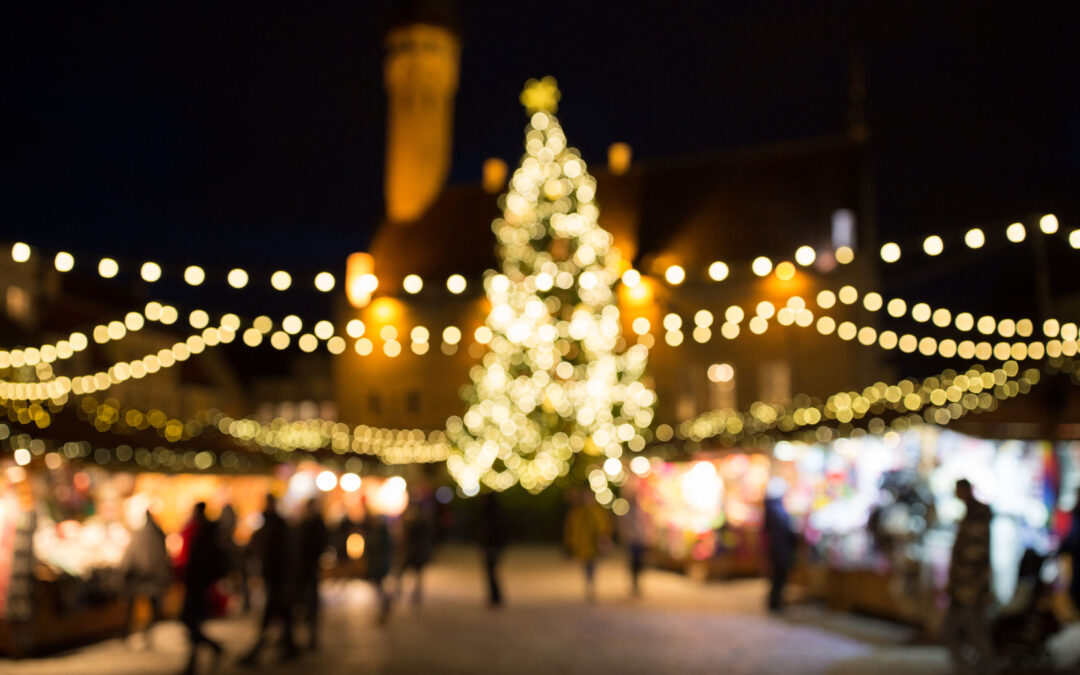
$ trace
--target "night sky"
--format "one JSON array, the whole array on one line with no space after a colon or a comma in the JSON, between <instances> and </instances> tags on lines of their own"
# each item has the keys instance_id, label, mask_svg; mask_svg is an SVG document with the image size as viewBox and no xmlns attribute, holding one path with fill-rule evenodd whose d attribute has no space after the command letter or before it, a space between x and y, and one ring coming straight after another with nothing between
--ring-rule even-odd
<instances>
[{"instance_id":1,"label":"night sky","mask_svg":"<svg viewBox=\"0 0 1080 675\"><path fill-rule=\"evenodd\" d=\"M812 2L656 2L519 3L485 0L459 4L465 47L457 106L453 180L476 180L484 157L501 156L513 165L520 155L525 118L516 98L524 79L553 73L564 90L560 116L570 139L590 162L603 163L607 144L619 140L632 144L637 160L691 154L844 132L850 56L856 46L864 53L879 222L885 237L907 239L935 231L1004 224L1034 213L1056 212L1067 231L1080 223L1080 98L1076 18L1023 3L904 3L904 9L882 9L879 3ZM6 3L0 13L3 50L2 161L0 236L43 246L104 255L264 267L281 264L320 268L341 262L344 253L364 248L381 211L384 110L380 65L381 35L390 2L333 3Z\"/></svg>"}]
</instances>

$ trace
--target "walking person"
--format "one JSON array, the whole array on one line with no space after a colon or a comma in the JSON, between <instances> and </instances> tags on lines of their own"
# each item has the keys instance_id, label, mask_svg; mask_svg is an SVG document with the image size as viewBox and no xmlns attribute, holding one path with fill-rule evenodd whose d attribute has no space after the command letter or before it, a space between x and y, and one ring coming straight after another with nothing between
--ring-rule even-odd
<instances>
[{"instance_id":1,"label":"walking person","mask_svg":"<svg viewBox=\"0 0 1080 675\"><path fill-rule=\"evenodd\" d=\"M585 596L588 603L596 600L595 579L596 561L601 552L609 548L612 529L607 513L584 489L576 489L569 493L571 504L564 524L564 545L569 555L582 564L585 578Z\"/></svg>"},{"instance_id":2,"label":"walking person","mask_svg":"<svg viewBox=\"0 0 1080 675\"><path fill-rule=\"evenodd\" d=\"M404 593L404 574L412 569L414 576L414 583L410 601L415 605L420 605L422 594L422 577L424 568L430 560L434 549L436 532L434 500L430 494L423 492L421 488L415 488L409 504L402 516L401 531L402 554L398 574L398 596Z\"/></svg>"},{"instance_id":3,"label":"walking person","mask_svg":"<svg viewBox=\"0 0 1080 675\"><path fill-rule=\"evenodd\" d=\"M503 599L498 572L498 565L505 543L505 526L502 511L495 493L485 493L480 499L478 525L479 542L483 550L485 573L488 589L488 606L496 609L502 605Z\"/></svg>"},{"instance_id":4,"label":"walking person","mask_svg":"<svg viewBox=\"0 0 1080 675\"><path fill-rule=\"evenodd\" d=\"M956 495L965 505L966 513L959 523L951 557L947 589L950 604L944 620L943 630L954 667L959 673L988 673L994 670L991 624L989 612L993 598L991 586L990 545L991 509L975 498L971 483L964 478L956 482Z\"/></svg>"},{"instance_id":5,"label":"walking person","mask_svg":"<svg viewBox=\"0 0 1080 675\"><path fill-rule=\"evenodd\" d=\"M791 526L789 515L783 503L783 499L787 486L781 477L773 477L767 485L764 506L764 528L766 551L771 570L771 584L767 605L770 611L781 611L783 604L783 591L794 563L798 538Z\"/></svg>"},{"instance_id":6,"label":"walking person","mask_svg":"<svg viewBox=\"0 0 1080 675\"><path fill-rule=\"evenodd\" d=\"M234 507L230 504L225 504L217 521L217 526L220 544L226 563L226 577L229 591L238 593L245 608L251 606L248 596L246 568L243 548L237 544L235 536L238 524L238 519ZM228 597L224 597L221 601L227 601Z\"/></svg>"},{"instance_id":7,"label":"walking person","mask_svg":"<svg viewBox=\"0 0 1080 675\"><path fill-rule=\"evenodd\" d=\"M631 594L635 597L641 597L640 577L644 567L644 560L646 549L646 522L642 511L632 490L624 488L623 495L627 502L628 508L624 514L618 517L617 521L619 538L628 552L631 583Z\"/></svg>"},{"instance_id":8,"label":"walking person","mask_svg":"<svg viewBox=\"0 0 1080 675\"><path fill-rule=\"evenodd\" d=\"M185 673L192 675L197 672L197 660L199 647L204 644L210 647L214 654L215 662L219 660L224 650L221 644L207 636L203 631L203 623L209 618L211 609L210 594L213 585L224 575L224 564L215 523L206 517L206 502L199 502L194 506L193 516L185 530L187 538L182 575L185 585L185 594L181 618L188 632L191 647Z\"/></svg>"},{"instance_id":9,"label":"walking person","mask_svg":"<svg viewBox=\"0 0 1080 675\"><path fill-rule=\"evenodd\" d=\"M305 505L302 518L299 524L299 540L297 550L299 558L298 581L299 592L298 597L301 613L308 632L308 649L315 650L318 645L318 623L320 607L319 585L321 557L329 542L328 530L321 514L318 501L312 498Z\"/></svg>"},{"instance_id":10,"label":"walking person","mask_svg":"<svg viewBox=\"0 0 1080 675\"><path fill-rule=\"evenodd\" d=\"M145 600L150 610L150 616L142 631L145 647L151 649L150 630L154 623L161 618L162 601L173 580L173 572L166 546L165 534L147 509L142 527L135 531L121 561L120 569L123 576L125 589L129 597L128 613L125 628L126 638L130 634L138 600Z\"/></svg>"},{"instance_id":11,"label":"walking person","mask_svg":"<svg viewBox=\"0 0 1080 675\"><path fill-rule=\"evenodd\" d=\"M256 642L241 661L241 665L255 665L270 628L275 623L279 625L282 633L280 641L284 650L283 659L292 659L298 654L293 636L292 616L294 603L291 563L295 556L293 549L294 545L286 520L278 513L276 497L268 493L265 504L263 525L253 536L253 545L260 564L260 571L265 593L265 602Z\"/></svg>"},{"instance_id":12,"label":"walking person","mask_svg":"<svg viewBox=\"0 0 1080 675\"><path fill-rule=\"evenodd\" d=\"M393 545L386 516L367 509L365 504L365 517L361 528L365 543L365 557L367 564L365 575L376 591L378 606L377 622L381 625L387 622L391 611L392 595L384 582L391 570Z\"/></svg>"}]
</instances>

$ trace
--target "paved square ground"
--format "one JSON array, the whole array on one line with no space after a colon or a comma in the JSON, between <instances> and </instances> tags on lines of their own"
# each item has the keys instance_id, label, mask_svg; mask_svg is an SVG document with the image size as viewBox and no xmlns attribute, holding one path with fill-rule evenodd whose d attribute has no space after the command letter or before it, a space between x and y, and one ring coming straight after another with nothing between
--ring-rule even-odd
<instances>
[{"instance_id":1,"label":"paved square ground","mask_svg":"<svg viewBox=\"0 0 1080 675\"><path fill-rule=\"evenodd\" d=\"M563 675L578 673L875 673L947 673L950 668L943 648L919 644L913 630L885 622L828 611L812 605L795 605L781 618L762 611L766 585L760 580L702 583L670 572L646 571L643 598L631 600L625 561L616 555L600 564L598 601L585 603L581 571L552 548L515 548L508 551L501 568L507 604L496 611L484 606L484 582L479 552L465 547L442 550L426 574L424 603L418 607L398 601L387 625L377 625L374 590L362 581L330 581L323 586L324 612L321 650L289 663L276 663L275 653L267 653L257 669L244 669L235 662L254 640L254 616L241 616L209 622L207 632L227 645L227 654L214 672L207 653L200 672L237 673L556 673ZM55 675L72 673L134 675L182 672L187 644L180 624L168 621L154 628L152 651L130 647L120 640L109 640L48 658L0 662L0 673ZM1074 626L1054 644L1060 660L1080 657L1080 627Z\"/></svg>"}]
</instances>

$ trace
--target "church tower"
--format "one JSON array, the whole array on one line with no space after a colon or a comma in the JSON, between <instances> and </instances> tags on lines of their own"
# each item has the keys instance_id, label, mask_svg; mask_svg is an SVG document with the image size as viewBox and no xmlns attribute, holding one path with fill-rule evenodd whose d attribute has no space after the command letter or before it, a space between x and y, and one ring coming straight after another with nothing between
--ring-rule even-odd
<instances>
[{"instance_id":1,"label":"church tower","mask_svg":"<svg viewBox=\"0 0 1080 675\"><path fill-rule=\"evenodd\" d=\"M453 14L447 3L421 1L400 5L386 36L386 55L384 59L384 83L388 100L387 119L387 145L385 161L385 203L387 220L392 223L407 223L417 220L437 198L449 173L452 148L454 98L458 87L460 63L460 39L454 27Z\"/></svg>"}]
</instances>

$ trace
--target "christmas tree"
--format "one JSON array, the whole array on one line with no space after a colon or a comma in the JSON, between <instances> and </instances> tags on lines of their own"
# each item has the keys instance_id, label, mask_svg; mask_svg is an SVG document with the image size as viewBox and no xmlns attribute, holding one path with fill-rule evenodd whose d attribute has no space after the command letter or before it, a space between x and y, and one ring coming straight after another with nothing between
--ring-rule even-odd
<instances>
[{"instance_id":1,"label":"christmas tree","mask_svg":"<svg viewBox=\"0 0 1080 675\"><path fill-rule=\"evenodd\" d=\"M625 447L634 453L644 448L657 396L641 382L648 356L644 345L627 346L621 335L620 314L614 289L620 275L620 257L610 234L598 224L599 210L595 203L596 183L578 152L569 146L555 113L559 94L553 77L529 81L520 98L531 118L525 134L525 154L500 202L504 214L492 223L503 271L485 275L485 290L492 307L485 324L493 336L481 363L473 367L465 396L469 408L463 418L451 418L447 425L454 447L446 465L465 494L474 495L483 487L500 491L519 483L530 492L539 492L563 475L589 482L601 504L613 501L609 483L620 483L625 477L622 461Z\"/></svg>"}]
</instances>

